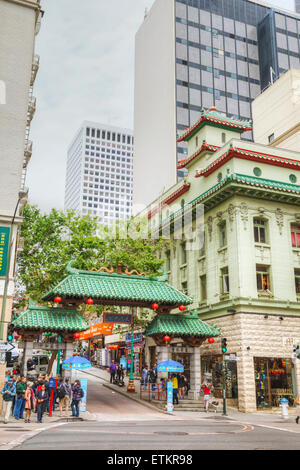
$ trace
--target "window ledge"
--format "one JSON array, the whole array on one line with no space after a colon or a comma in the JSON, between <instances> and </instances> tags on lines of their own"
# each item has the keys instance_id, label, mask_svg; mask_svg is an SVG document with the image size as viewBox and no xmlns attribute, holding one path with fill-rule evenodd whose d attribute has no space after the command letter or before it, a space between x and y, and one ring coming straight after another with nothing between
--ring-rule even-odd
<instances>
[{"instance_id":1,"label":"window ledge","mask_svg":"<svg viewBox=\"0 0 300 470\"><path fill-rule=\"evenodd\" d=\"M228 245L225 246L218 249L218 252L226 251L228 247L226 246Z\"/></svg>"},{"instance_id":2,"label":"window ledge","mask_svg":"<svg viewBox=\"0 0 300 470\"><path fill-rule=\"evenodd\" d=\"M225 300L229 299L229 291L228 293L220 294L219 298L221 299L219 300Z\"/></svg>"},{"instance_id":3,"label":"window ledge","mask_svg":"<svg viewBox=\"0 0 300 470\"><path fill-rule=\"evenodd\" d=\"M199 256L198 261L200 261L205 260L206 256L205 255L200 257Z\"/></svg>"},{"instance_id":4,"label":"window ledge","mask_svg":"<svg viewBox=\"0 0 300 470\"><path fill-rule=\"evenodd\" d=\"M255 246L257 247L270 248L272 247L268 244L255 242Z\"/></svg>"},{"instance_id":5,"label":"window ledge","mask_svg":"<svg viewBox=\"0 0 300 470\"><path fill-rule=\"evenodd\" d=\"M199 307L202 307L207 306L207 300L203 301L205 300L201 301L199 301Z\"/></svg>"},{"instance_id":6,"label":"window ledge","mask_svg":"<svg viewBox=\"0 0 300 470\"><path fill-rule=\"evenodd\" d=\"M271 298L275 297L274 296L271 292L270 294L264 291L258 291L258 297Z\"/></svg>"}]
</instances>

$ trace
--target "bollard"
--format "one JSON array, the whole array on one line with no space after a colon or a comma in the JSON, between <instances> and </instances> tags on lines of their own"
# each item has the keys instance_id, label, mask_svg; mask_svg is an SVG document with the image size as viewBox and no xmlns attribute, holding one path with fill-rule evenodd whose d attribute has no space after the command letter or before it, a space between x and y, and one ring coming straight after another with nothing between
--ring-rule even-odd
<instances>
[{"instance_id":1,"label":"bollard","mask_svg":"<svg viewBox=\"0 0 300 470\"><path fill-rule=\"evenodd\" d=\"M282 418L284 419L288 419L288 403L289 403L287 399L286 398L282 398L280 401L280 405L282 409Z\"/></svg>"}]
</instances>

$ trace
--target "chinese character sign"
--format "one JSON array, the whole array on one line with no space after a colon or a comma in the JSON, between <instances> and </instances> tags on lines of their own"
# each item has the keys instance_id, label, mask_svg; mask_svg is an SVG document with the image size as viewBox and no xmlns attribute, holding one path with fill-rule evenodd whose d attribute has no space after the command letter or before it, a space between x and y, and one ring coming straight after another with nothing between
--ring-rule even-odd
<instances>
[{"instance_id":1,"label":"chinese character sign","mask_svg":"<svg viewBox=\"0 0 300 470\"><path fill-rule=\"evenodd\" d=\"M5 277L7 273L8 253L9 244L9 240L10 228L8 227L0 227L0 277Z\"/></svg>"}]
</instances>

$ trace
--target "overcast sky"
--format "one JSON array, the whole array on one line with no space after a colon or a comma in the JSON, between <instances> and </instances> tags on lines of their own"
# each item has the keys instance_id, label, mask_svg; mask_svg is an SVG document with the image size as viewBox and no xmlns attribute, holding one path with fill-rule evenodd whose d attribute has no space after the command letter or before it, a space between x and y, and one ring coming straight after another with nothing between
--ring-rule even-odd
<instances>
[{"instance_id":1,"label":"overcast sky","mask_svg":"<svg viewBox=\"0 0 300 470\"><path fill-rule=\"evenodd\" d=\"M133 129L134 77L134 40L136 32L143 21L145 8L150 8L155 0L42 0L42 6L45 12L40 33L36 39L36 51L40 56L40 68L34 87L34 94L37 98L37 110L31 126L31 138L34 143L33 155L29 164L26 183L30 190L28 202L36 204L43 210L47 211L53 207L63 210L67 148L83 120L90 120ZM293 9L294 0L275 0L267 2L287 8Z\"/></svg>"}]
</instances>

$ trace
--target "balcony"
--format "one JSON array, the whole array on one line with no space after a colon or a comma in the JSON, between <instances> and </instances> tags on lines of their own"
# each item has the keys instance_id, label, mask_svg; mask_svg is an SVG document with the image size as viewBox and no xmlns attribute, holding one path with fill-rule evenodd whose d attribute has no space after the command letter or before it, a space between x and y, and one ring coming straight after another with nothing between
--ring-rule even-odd
<instances>
[{"instance_id":1,"label":"balcony","mask_svg":"<svg viewBox=\"0 0 300 470\"><path fill-rule=\"evenodd\" d=\"M27 125L31 125L30 124L34 116L36 109L36 97L33 97L33 96L29 98L29 102L27 114Z\"/></svg>"},{"instance_id":2,"label":"balcony","mask_svg":"<svg viewBox=\"0 0 300 470\"><path fill-rule=\"evenodd\" d=\"M36 54L34 57L32 65L31 78L30 82L30 86L33 86L34 83L36 78L37 73L39 69L40 56Z\"/></svg>"},{"instance_id":3,"label":"balcony","mask_svg":"<svg viewBox=\"0 0 300 470\"><path fill-rule=\"evenodd\" d=\"M32 155L32 148L33 144L32 141L28 141L25 145L24 155L23 168L26 168L30 159Z\"/></svg>"}]
</instances>

